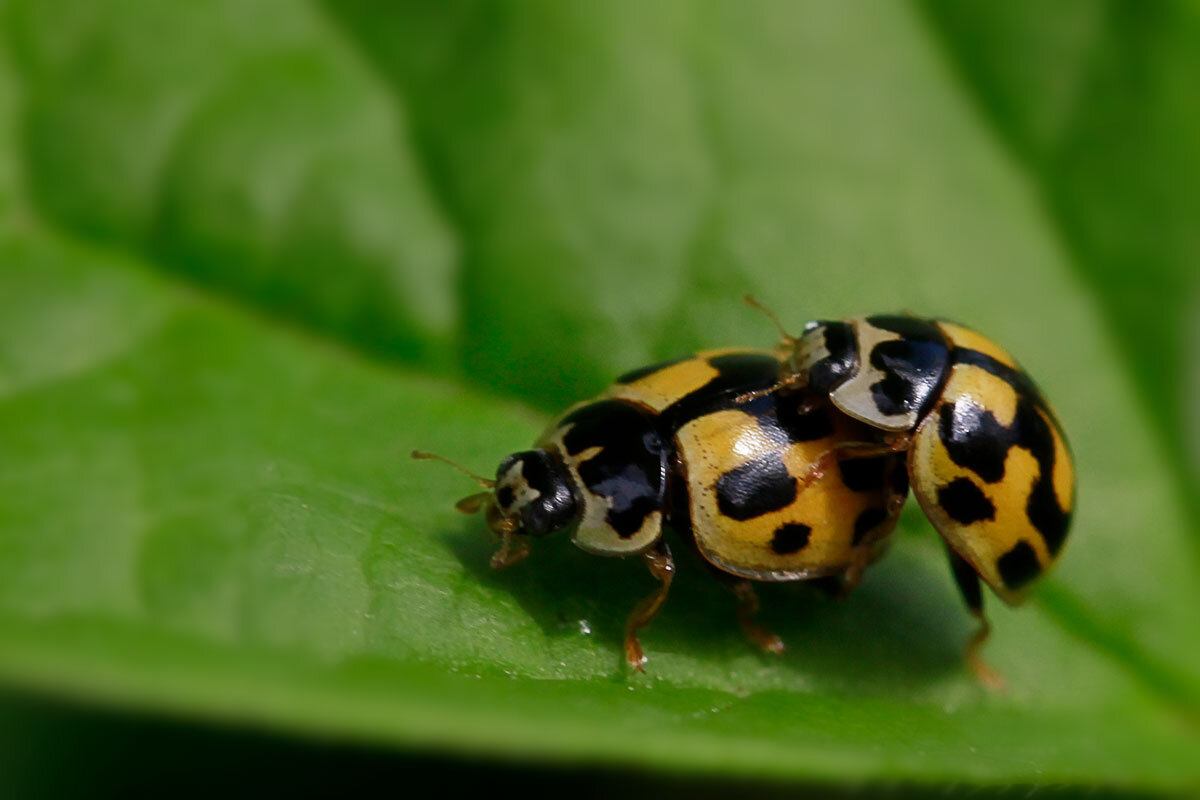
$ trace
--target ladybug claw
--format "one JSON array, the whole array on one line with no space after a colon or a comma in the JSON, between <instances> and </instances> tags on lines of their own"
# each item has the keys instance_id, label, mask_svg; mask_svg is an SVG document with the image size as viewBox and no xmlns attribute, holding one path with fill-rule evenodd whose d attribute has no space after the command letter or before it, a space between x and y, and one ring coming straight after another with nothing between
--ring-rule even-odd
<instances>
[{"instance_id":1,"label":"ladybug claw","mask_svg":"<svg viewBox=\"0 0 1200 800\"><path fill-rule=\"evenodd\" d=\"M640 673L645 673L644 666L647 660L636 636L631 636L626 639L624 647L626 662L631 669Z\"/></svg>"},{"instance_id":2,"label":"ladybug claw","mask_svg":"<svg viewBox=\"0 0 1200 800\"><path fill-rule=\"evenodd\" d=\"M759 644L764 651L773 655L783 655L786 651L786 645L780 637L772 634Z\"/></svg>"}]
</instances>

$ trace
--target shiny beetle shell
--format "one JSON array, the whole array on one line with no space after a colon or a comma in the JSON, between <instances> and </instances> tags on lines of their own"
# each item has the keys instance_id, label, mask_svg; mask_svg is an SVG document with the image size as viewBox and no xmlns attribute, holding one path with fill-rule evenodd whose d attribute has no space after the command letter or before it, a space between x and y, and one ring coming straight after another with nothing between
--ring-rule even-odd
<instances>
[{"instance_id":1,"label":"shiny beetle shell","mask_svg":"<svg viewBox=\"0 0 1200 800\"><path fill-rule=\"evenodd\" d=\"M864 566L880 554L879 545L895 526L908 487L903 458L893 455L843 460L806 487L801 483L816 460L838 442L862 440L870 431L824 404L809 410L802 395L775 392L736 406L713 409L683 424L676 434L677 449L686 473L688 512L695 540L703 556L718 568L738 576L760 581L787 581L842 574L856 564Z\"/></svg>"},{"instance_id":2,"label":"shiny beetle shell","mask_svg":"<svg viewBox=\"0 0 1200 800\"><path fill-rule=\"evenodd\" d=\"M805 488L800 483L816 458L839 442L873 436L873 430L838 413L827 402L807 409L803 393L772 389L782 365L779 356L769 351L731 349L710 351L626 373L599 398L570 408L536 443L560 456L576 487L582 510L572 534L575 544L592 553L623 556L648 550L661 537L664 522L692 537L703 556L721 571L755 580L784 581L842 574L855 563L865 564L878 554L881 542L893 528L908 484L902 455L846 460Z\"/></svg>"},{"instance_id":3,"label":"shiny beetle shell","mask_svg":"<svg viewBox=\"0 0 1200 800\"><path fill-rule=\"evenodd\" d=\"M895 448L907 450L910 481L923 510L950 546L1008 603L1020 602L1024 589L1054 564L1065 541L1074 502L1075 482L1071 454L1060 423L1034 383L1007 352L978 333L955 324L903 315L883 315L811 323L795 344L795 351L783 377L829 399L843 413L890 436Z\"/></svg>"}]
</instances>

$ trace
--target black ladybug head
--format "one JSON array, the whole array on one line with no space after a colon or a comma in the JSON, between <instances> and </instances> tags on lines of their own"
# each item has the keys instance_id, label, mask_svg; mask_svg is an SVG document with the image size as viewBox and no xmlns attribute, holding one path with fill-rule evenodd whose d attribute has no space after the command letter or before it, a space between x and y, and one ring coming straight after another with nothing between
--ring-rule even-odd
<instances>
[{"instance_id":1,"label":"black ladybug head","mask_svg":"<svg viewBox=\"0 0 1200 800\"><path fill-rule=\"evenodd\" d=\"M818 394L827 395L854 373L858 366L857 340L852 326L848 322L820 320L808 323L802 336L796 341L794 362L800 370L806 373L806 385Z\"/></svg>"},{"instance_id":2,"label":"black ladybug head","mask_svg":"<svg viewBox=\"0 0 1200 800\"><path fill-rule=\"evenodd\" d=\"M577 518L579 505L573 486L572 477L559 457L546 450L539 449L512 454L503 460L497 470L494 507L497 517L514 526L512 533L534 536L542 536L569 527Z\"/></svg>"}]
</instances>

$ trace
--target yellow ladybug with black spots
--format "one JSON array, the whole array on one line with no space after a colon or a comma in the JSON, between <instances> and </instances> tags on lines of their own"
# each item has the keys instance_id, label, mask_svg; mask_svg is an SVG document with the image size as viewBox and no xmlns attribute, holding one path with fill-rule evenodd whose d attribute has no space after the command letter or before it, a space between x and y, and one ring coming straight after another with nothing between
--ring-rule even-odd
<instances>
[{"instance_id":1,"label":"yellow ladybug with black spots","mask_svg":"<svg viewBox=\"0 0 1200 800\"><path fill-rule=\"evenodd\" d=\"M811 475L814 463L825 454L874 436L872 428L837 411L827 400L777 385L787 353L727 348L630 371L599 397L572 407L527 450L502 459L494 480L474 476L486 489L459 502L460 511L485 513L489 528L503 541L491 564L504 568L527 556L531 539L562 531L587 553L611 556L640 556L660 585L629 614L624 656L639 671L646 660L636 634L656 616L666 598L676 568L664 533L668 527L684 546L694 546L737 594L739 622L752 641L770 652L782 652L782 641L753 622L758 603L750 581L832 580L845 592L857 584L865 568L881 554L886 536L893 530L909 487L903 457L895 453L861 454L846 452L818 476Z\"/></svg>"},{"instance_id":2,"label":"yellow ladybug with black spots","mask_svg":"<svg viewBox=\"0 0 1200 800\"><path fill-rule=\"evenodd\" d=\"M906 453L910 481L921 507L946 542L955 579L970 609L983 623L968 652L972 665L986 681L996 679L975 653L987 632L979 583L981 577L1006 603L1018 604L1033 581L1048 570L1061 554L1074 506L1075 482L1072 458L1062 426L1033 381L1007 352L980 334L959 325L901 314L809 323L801 337L784 339L791 352L776 390L787 385L830 402L843 414L878 431L879 443L840 443L815 463L810 477L820 476L825 464L852 454Z\"/></svg>"}]
</instances>

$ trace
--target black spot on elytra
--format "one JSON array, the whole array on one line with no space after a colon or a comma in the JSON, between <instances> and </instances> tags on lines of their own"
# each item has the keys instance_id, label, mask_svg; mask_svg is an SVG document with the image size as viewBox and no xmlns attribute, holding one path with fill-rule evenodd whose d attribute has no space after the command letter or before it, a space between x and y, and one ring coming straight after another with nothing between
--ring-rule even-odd
<instances>
[{"instance_id":1,"label":"black spot on elytra","mask_svg":"<svg viewBox=\"0 0 1200 800\"><path fill-rule=\"evenodd\" d=\"M1038 475L1030 489L1026 510L1028 519L1043 537L1051 554L1057 554L1063 543L1070 523L1070 514L1062 507L1052 484L1057 453L1052 429L1039 409L1038 399L1021 393L1013 421L1009 426L1002 425L990 410L985 410L964 398L940 408L939 435L950 457L956 464L972 471L987 483L997 483L1005 477L1005 463L1011 447L1019 447L1029 452L1038 464Z\"/></svg>"},{"instance_id":2,"label":"black spot on elytra","mask_svg":"<svg viewBox=\"0 0 1200 800\"><path fill-rule=\"evenodd\" d=\"M721 513L735 520L744 521L787 507L794 501L797 495L797 480L789 474L778 453L770 453L740 466L722 475L716 483L718 507Z\"/></svg>"},{"instance_id":3,"label":"black spot on elytra","mask_svg":"<svg viewBox=\"0 0 1200 800\"><path fill-rule=\"evenodd\" d=\"M773 355L766 353L730 353L711 357L707 361L719 373L702 390L709 396L730 392L738 394L774 385L778 379L779 371L779 360Z\"/></svg>"},{"instance_id":4,"label":"black spot on elytra","mask_svg":"<svg viewBox=\"0 0 1200 800\"><path fill-rule=\"evenodd\" d=\"M884 378L871 386L874 401L879 411L888 416L902 415L915 411L922 414L936 399L949 366L949 348L939 328L933 322L912 317L895 315L881 315L867 318L867 322L873 326L899 334L903 338L879 343L873 348L869 357L870 363L884 374Z\"/></svg>"},{"instance_id":5,"label":"black spot on elytra","mask_svg":"<svg viewBox=\"0 0 1200 800\"><path fill-rule=\"evenodd\" d=\"M627 384L632 383L655 373L680 363L691 357L684 357L665 361L646 366L632 370L621 375L616 379L615 383L620 384Z\"/></svg>"},{"instance_id":6,"label":"black spot on elytra","mask_svg":"<svg viewBox=\"0 0 1200 800\"><path fill-rule=\"evenodd\" d=\"M894 333L906 339L917 340L944 340L939 328L932 320L906 314L877 314L866 318L867 323L876 328Z\"/></svg>"},{"instance_id":7,"label":"black spot on elytra","mask_svg":"<svg viewBox=\"0 0 1200 800\"><path fill-rule=\"evenodd\" d=\"M984 520L994 520L996 510L994 505L978 486L970 479L959 477L937 490L938 504L951 518L963 525L968 525Z\"/></svg>"},{"instance_id":8,"label":"black spot on elytra","mask_svg":"<svg viewBox=\"0 0 1200 800\"><path fill-rule=\"evenodd\" d=\"M665 432L672 433L690 421L704 414L738 406L735 402L741 395L770 388L778 382L780 365L779 359L768 353L729 353L708 358L708 364L718 372L708 383L683 397L664 409L660 417L659 429Z\"/></svg>"},{"instance_id":9,"label":"black spot on elytra","mask_svg":"<svg viewBox=\"0 0 1200 800\"><path fill-rule=\"evenodd\" d=\"M1026 542L1022 540L998 559L997 566L1005 586L1011 590L1016 590L1029 583L1040 574L1041 568L1034 549Z\"/></svg>"},{"instance_id":10,"label":"black spot on elytra","mask_svg":"<svg viewBox=\"0 0 1200 800\"><path fill-rule=\"evenodd\" d=\"M954 403L940 407L939 434L952 460L957 464L974 472L987 483L996 483L1003 479L1008 450L1018 442L1018 420L1011 429L1001 425L992 412L983 409L968 400L959 400Z\"/></svg>"},{"instance_id":11,"label":"black spot on elytra","mask_svg":"<svg viewBox=\"0 0 1200 800\"><path fill-rule=\"evenodd\" d=\"M834 321L820 321L806 331L805 337L822 337L824 346L829 355L817 361L809 368L808 385L816 392L827 395L854 373L857 367L857 344L852 327L848 322Z\"/></svg>"},{"instance_id":12,"label":"black spot on elytra","mask_svg":"<svg viewBox=\"0 0 1200 800\"><path fill-rule=\"evenodd\" d=\"M884 508L869 508L860 513L855 521L853 534L851 542L852 546L858 546L867 534L884 522L888 515Z\"/></svg>"},{"instance_id":13,"label":"black spot on elytra","mask_svg":"<svg viewBox=\"0 0 1200 800\"><path fill-rule=\"evenodd\" d=\"M1057 555L1065 539L1070 523L1071 513L1062 509L1050 480L1043 480L1039 477L1030 493L1026 509L1027 517L1043 537L1052 556Z\"/></svg>"},{"instance_id":14,"label":"black spot on elytra","mask_svg":"<svg viewBox=\"0 0 1200 800\"><path fill-rule=\"evenodd\" d=\"M838 464L844 485L853 491L878 491L884 489L887 481L890 457L876 457L872 458L860 458L841 460Z\"/></svg>"},{"instance_id":15,"label":"black spot on elytra","mask_svg":"<svg viewBox=\"0 0 1200 800\"><path fill-rule=\"evenodd\" d=\"M776 554L785 555L796 553L807 545L811 534L811 527L800 523L785 523L775 530L771 543L771 548Z\"/></svg>"},{"instance_id":16,"label":"black spot on elytra","mask_svg":"<svg viewBox=\"0 0 1200 800\"><path fill-rule=\"evenodd\" d=\"M640 530L647 516L662 509L671 450L657 431L652 415L632 405L616 400L603 400L582 407L568 415L561 424L569 429L563 439L567 452L573 456L594 447L602 448L598 454L580 464L578 470L585 487L592 494L609 499L611 506L605 519L621 537L631 537Z\"/></svg>"},{"instance_id":17,"label":"black spot on elytra","mask_svg":"<svg viewBox=\"0 0 1200 800\"><path fill-rule=\"evenodd\" d=\"M818 441L832 437L835 431L830 408L827 404L806 412L805 406L810 397L805 393L788 390L778 390L747 401L735 404L718 403L712 410L721 410L725 408L735 408L755 418L763 435L778 447L783 448L792 444Z\"/></svg>"},{"instance_id":18,"label":"black spot on elytra","mask_svg":"<svg viewBox=\"0 0 1200 800\"><path fill-rule=\"evenodd\" d=\"M978 367L1003 380L1013 387L1018 396L1026 397L1053 418L1048 406L1035 382L1024 370L1007 365L979 351L963 348L955 348L952 352L952 361L956 364L964 364Z\"/></svg>"}]
</instances>

